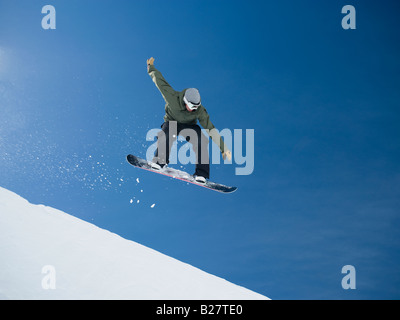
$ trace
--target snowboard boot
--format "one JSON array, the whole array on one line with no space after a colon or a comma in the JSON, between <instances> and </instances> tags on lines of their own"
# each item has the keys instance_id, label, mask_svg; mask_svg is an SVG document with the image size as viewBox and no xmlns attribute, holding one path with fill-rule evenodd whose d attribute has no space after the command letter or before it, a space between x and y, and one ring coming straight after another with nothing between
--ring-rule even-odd
<instances>
[{"instance_id":1,"label":"snowboard boot","mask_svg":"<svg viewBox=\"0 0 400 320\"><path fill-rule=\"evenodd\" d=\"M150 162L150 165L153 170L157 170L158 171L163 169L166 165L164 164L160 164L156 162Z\"/></svg>"},{"instance_id":2,"label":"snowboard boot","mask_svg":"<svg viewBox=\"0 0 400 320\"><path fill-rule=\"evenodd\" d=\"M206 178L202 176L196 175L194 175L194 178L195 182L199 183L200 184L206 184Z\"/></svg>"},{"instance_id":3,"label":"snowboard boot","mask_svg":"<svg viewBox=\"0 0 400 320\"><path fill-rule=\"evenodd\" d=\"M158 157L154 157L152 161L152 162L149 163L152 169L155 170L159 171L159 170L163 169L166 165L167 164L161 164L159 163L159 159Z\"/></svg>"}]
</instances>

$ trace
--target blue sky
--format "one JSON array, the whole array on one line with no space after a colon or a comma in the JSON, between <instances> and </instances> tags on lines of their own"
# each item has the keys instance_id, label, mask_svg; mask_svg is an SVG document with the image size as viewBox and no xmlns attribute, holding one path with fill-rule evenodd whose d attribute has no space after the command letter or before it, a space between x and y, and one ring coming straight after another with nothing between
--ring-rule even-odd
<instances>
[{"instance_id":1,"label":"blue sky","mask_svg":"<svg viewBox=\"0 0 400 320\"><path fill-rule=\"evenodd\" d=\"M49 205L274 299L400 299L400 211L400 136L399 87L400 83L399 4L393 1L278 1L58 1L0 1L0 184L33 202ZM217 129L255 129L255 170L251 176L235 176L234 165L212 165L211 180L238 186L239 190L231 195L223 195L133 168L124 161L128 152L143 156L151 142L145 141L147 131L163 124L164 101L146 72L146 58L156 57L155 65L176 90L196 86ZM341 8L347 4L355 5L357 17L357 30L343 30ZM50 3L56 8L57 30L43 30L41 8ZM345 264L356 267L357 290L343 290L341 269ZM193 165L184 168L192 173Z\"/></svg>"}]
</instances>

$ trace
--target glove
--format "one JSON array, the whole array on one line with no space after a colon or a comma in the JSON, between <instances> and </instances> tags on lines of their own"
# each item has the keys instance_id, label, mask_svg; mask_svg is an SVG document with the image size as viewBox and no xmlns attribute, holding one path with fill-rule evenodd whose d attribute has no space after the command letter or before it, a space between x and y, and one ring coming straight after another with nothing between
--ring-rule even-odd
<instances>
[{"instance_id":1,"label":"glove","mask_svg":"<svg viewBox=\"0 0 400 320\"><path fill-rule=\"evenodd\" d=\"M231 161L232 157L232 155L231 151L227 149L227 150L222 153L222 156L224 160L228 159L228 161Z\"/></svg>"}]
</instances>

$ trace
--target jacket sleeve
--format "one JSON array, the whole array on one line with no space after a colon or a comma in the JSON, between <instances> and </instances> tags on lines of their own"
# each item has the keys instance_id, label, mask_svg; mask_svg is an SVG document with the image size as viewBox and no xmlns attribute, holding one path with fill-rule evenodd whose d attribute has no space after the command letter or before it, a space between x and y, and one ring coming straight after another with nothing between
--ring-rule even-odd
<instances>
[{"instance_id":1,"label":"jacket sleeve","mask_svg":"<svg viewBox=\"0 0 400 320\"><path fill-rule=\"evenodd\" d=\"M160 71L157 70L154 66L155 65L149 65L148 72L153 81L161 93L164 99L167 103L176 93L176 92L163 77Z\"/></svg>"},{"instance_id":2,"label":"jacket sleeve","mask_svg":"<svg viewBox=\"0 0 400 320\"><path fill-rule=\"evenodd\" d=\"M218 131L210 120L209 114L208 114L207 110L203 107L199 116L199 122L201 126L205 129L209 130L208 133L214 143L216 143L220 149L221 153L225 152L227 149L223 140L223 139L218 132Z\"/></svg>"}]
</instances>

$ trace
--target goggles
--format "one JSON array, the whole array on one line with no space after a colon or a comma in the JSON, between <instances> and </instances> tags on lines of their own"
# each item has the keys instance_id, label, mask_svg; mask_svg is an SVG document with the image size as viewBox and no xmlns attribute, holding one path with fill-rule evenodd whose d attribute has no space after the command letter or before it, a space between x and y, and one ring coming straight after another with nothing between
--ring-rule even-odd
<instances>
[{"instance_id":1,"label":"goggles","mask_svg":"<svg viewBox=\"0 0 400 320\"><path fill-rule=\"evenodd\" d=\"M185 103L190 110L196 110L201 104L201 102L200 102L197 104L195 104L187 100L186 97L183 97L183 99Z\"/></svg>"}]
</instances>

